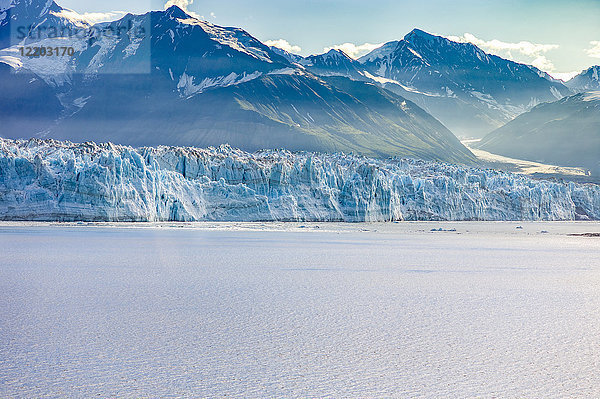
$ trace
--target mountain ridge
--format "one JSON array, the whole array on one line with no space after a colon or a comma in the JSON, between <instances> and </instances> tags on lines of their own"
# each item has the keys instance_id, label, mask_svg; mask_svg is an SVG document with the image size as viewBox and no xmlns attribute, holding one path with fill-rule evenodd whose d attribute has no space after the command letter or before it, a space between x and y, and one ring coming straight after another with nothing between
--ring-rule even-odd
<instances>
[{"instance_id":1,"label":"mountain ridge","mask_svg":"<svg viewBox=\"0 0 600 399\"><path fill-rule=\"evenodd\" d=\"M581 91L600 90L600 66L596 65L589 68L583 71L565 83L567 86L574 90Z\"/></svg>"},{"instance_id":2,"label":"mountain ridge","mask_svg":"<svg viewBox=\"0 0 600 399\"><path fill-rule=\"evenodd\" d=\"M492 128L500 126L538 103L560 98L570 93L569 89L561 83L549 80L541 76L541 72L530 65L521 64L486 53L471 43L458 43L443 37L430 34L419 29L414 29L401 40L389 42L359 59L370 73L398 82L386 82L384 87L403 95L420 105L439 119L458 135L480 137ZM457 112L466 113L468 124L454 118Z\"/></svg>"},{"instance_id":3,"label":"mountain ridge","mask_svg":"<svg viewBox=\"0 0 600 399\"><path fill-rule=\"evenodd\" d=\"M94 36L74 45L80 46L74 57L65 60L57 74L47 74L46 60L20 57L14 48L0 50L0 60L24 76L31 72L54 91L64 108L55 120L49 117L48 126L39 136L75 141L106 140L139 146L160 144L206 146L227 142L247 150L278 147L300 150L357 152L373 156L416 156L427 159L467 163L474 162L474 156L437 120L404 98L367 83L314 76L308 69L298 67L240 28L226 28L195 19L176 6L163 11L155 11L140 15L129 14L118 20L102 25L120 33L120 27L151 26L148 35L139 37L129 31L118 37ZM26 120L39 104L30 104L30 109L14 110ZM15 127L10 137L23 137L23 131Z\"/></svg>"},{"instance_id":4,"label":"mountain ridge","mask_svg":"<svg viewBox=\"0 0 600 399\"><path fill-rule=\"evenodd\" d=\"M600 175L600 90L575 94L552 103L540 104L487 136L478 143L477 147L491 152L516 158L549 163L565 166L583 166L591 170L593 175Z\"/></svg>"},{"instance_id":5,"label":"mountain ridge","mask_svg":"<svg viewBox=\"0 0 600 399\"><path fill-rule=\"evenodd\" d=\"M319 62L315 65L315 60L323 60L327 54L314 55L306 57L294 56L294 61L304 65L315 74L326 76L338 75L361 81L371 81L416 103L441 121L460 137L481 137L541 102L553 101L573 93L563 82L530 65L518 63L487 53L473 44L456 42L442 36L430 34L416 27L402 39L388 42L358 59L338 64Z\"/></svg>"},{"instance_id":6,"label":"mountain ridge","mask_svg":"<svg viewBox=\"0 0 600 399\"><path fill-rule=\"evenodd\" d=\"M37 0L18 0L6 2L0 5L0 49L5 48L25 40L25 42L34 42L48 37L49 33L46 28L55 28L59 31L69 29L73 30L89 28L91 25L84 19L75 17L73 13L69 10L60 6L53 0L35 1ZM71 12L68 18L64 13Z\"/></svg>"}]
</instances>

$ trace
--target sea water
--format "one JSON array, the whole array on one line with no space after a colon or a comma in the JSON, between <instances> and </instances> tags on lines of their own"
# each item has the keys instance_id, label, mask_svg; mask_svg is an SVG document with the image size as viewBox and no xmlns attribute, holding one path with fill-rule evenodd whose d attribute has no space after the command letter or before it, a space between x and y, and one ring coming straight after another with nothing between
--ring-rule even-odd
<instances>
[{"instance_id":1,"label":"sea water","mask_svg":"<svg viewBox=\"0 0 600 399\"><path fill-rule=\"evenodd\" d=\"M600 231L599 224L564 225L550 224L434 224L342 225L175 225L78 226L74 225L0 225L0 397L108 397L131 398L203 397L374 397L599 397L600 384L600 239L566 235L570 231Z\"/></svg>"}]
</instances>

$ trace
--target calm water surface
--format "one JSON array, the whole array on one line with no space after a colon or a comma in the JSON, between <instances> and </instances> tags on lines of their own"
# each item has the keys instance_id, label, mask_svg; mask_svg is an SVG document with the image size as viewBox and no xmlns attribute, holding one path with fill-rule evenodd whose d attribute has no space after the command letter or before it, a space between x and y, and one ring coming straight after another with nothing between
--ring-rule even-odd
<instances>
[{"instance_id":1,"label":"calm water surface","mask_svg":"<svg viewBox=\"0 0 600 399\"><path fill-rule=\"evenodd\" d=\"M144 398L187 397L459 397L600 397L600 240L558 235L526 235L382 232L214 231L191 229L0 226L0 397L105 397Z\"/></svg>"}]
</instances>

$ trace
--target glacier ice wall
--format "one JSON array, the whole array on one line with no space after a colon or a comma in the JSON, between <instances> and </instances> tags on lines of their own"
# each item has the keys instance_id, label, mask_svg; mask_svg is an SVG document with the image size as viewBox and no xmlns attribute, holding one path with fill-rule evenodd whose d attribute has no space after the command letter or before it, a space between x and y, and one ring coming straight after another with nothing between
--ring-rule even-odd
<instances>
[{"instance_id":1,"label":"glacier ice wall","mask_svg":"<svg viewBox=\"0 0 600 399\"><path fill-rule=\"evenodd\" d=\"M49 140L16 141L0 139L0 220L92 221L326 221L457 220L553 220L600 219L600 186L534 180L521 175L489 170L482 170L447 164L401 159L377 160L342 154L291 153L283 150L249 153L226 146L205 149L172 147L140 148L91 143L79 144Z\"/></svg>"}]
</instances>

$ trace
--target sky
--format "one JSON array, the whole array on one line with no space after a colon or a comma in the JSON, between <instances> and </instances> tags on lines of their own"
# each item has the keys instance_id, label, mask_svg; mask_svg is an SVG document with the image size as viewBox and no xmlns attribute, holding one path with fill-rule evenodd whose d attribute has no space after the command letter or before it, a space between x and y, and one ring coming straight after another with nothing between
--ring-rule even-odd
<instances>
[{"instance_id":1,"label":"sky","mask_svg":"<svg viewBox=\"0 0 600 399\"><path fill-rule=\"evenodd\" d=\"M487 52L517 61L534 65L556 77L565 79L591 66L600 64L600 0L573 0L569 1L547 0L456 0L452 1L432 0L308 0L298 1L262 0L56 0L58 4L81 13L109 13L113 20L124 12L142 13L151 10L164 9L166 5L177 4L195 16L219 25L241 27L262 41L304 55L321 53L330 48L343 48L349 55L357 57L388 41L400 39L414 27L455 40L472 42ZM104 14L91 14L94 18L101 19Z\"/></svg>"}]
</instances>

